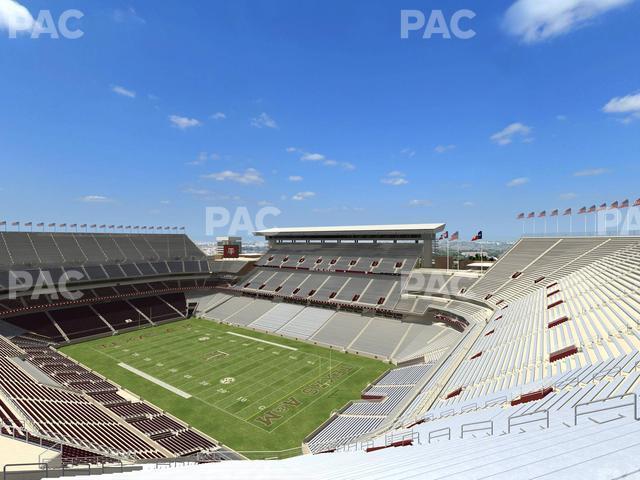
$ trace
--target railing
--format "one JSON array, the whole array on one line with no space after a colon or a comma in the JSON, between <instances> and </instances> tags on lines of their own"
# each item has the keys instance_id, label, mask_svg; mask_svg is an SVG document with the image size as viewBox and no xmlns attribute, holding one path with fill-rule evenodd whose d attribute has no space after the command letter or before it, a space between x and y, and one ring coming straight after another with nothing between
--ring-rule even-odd
<instances>
[{"instance_id":1,"label":"railing","mask_svg":"<svg viewBox=\"0 0 640 480\"><path fill-rule=\"evenodd\" d=\"M432 431L429 432L428 437L428 443L430 444L432 440L442 438L446 436L448 440L451 440L451 429L450 427L446 427L444 428Z\"/></svg>"},{"instance_id":2,"label":"railing","mask_svg":"<svg viewBox=\"0 0 640 480\"><path fill-rule=\"evenodd\" d=\"M550 423L550 418L548 410L541 410L533 412L517 415L513 415L508 417L507 428L507 433L511 433L512 428L515 427L529 424L544 421L546 426L544 427L549 429ZM516 423L515 421L523 418L532 417L540 414L544 414L542 418L535 418L528 420Z\"/></svg>"},{"instance_id":3,"label":"railing","mask_svg":"<svg viewBox=\"0 0 640 480\"><path fill-rule=\"evenodd\" d=\"M574 407L574 425L578 425L578 418L581 416L602 412L616 410L623 408L633 406L633 416L634 420L639 421L637 409L637 394L632 392L627 394L610 397L604 399L594 400L580 404L576 404ZM605 403L614 400L622 400L631 397L631 400L628 402L605 407L592 409L585 411L581 411L579 410L584 410L586 407ZM591 419L593 421L597 423L606 423L612 420L601 422Z\"/></svg>"},{"instance_id":4,"label":"railing","mask_svg":"<svg viewBox=\"0 0 640 480\"><path fill-rule=\"evenodd\" d=\"M480 421L461 425L460 439L464 439L465 434L472 433L489 431L489 435L494 435L494 424L492 420L488 420L484 421Z\"/></svg>"},{"instance_id":5,"label":"railing","mask_svg":"<svg viewBox=\"0 0 640 480\"><path fill-rule=\"evenodd\" d=\"M120 461L113 461L108 463L93 461L89 461L84 461L74 462L74 468L69 468L63 464L58 467L54 467L44 462L7 464L3 468L3 480L9 480L12 476L34 478L50 478L64 477L67 472L78 472L79 467L86 467L82 469L88 471L87 475L111 473L123 473L125 470L125 465ZM141 470L142 467L127 467L127 470ZM35 467L31 469L24 467Z\"/></svg>"}]
</instances>

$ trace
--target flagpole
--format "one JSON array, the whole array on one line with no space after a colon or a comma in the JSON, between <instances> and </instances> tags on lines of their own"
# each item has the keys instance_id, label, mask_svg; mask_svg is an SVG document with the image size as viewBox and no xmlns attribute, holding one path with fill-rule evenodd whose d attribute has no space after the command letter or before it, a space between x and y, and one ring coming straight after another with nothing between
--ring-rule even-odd
<instances>
[{"instance_id":1,"label":"flagpole","mask_svg":"<svg viewBox=\"0 0 640 480\"><path fill-rule=\"evenodd\" d=\"M449 271L449 240L447 237L447 274Z\"/></svg>"},{"instance_id":2,"label":"flagpole","mask_svg":"<svg viewBox=\"0 0 640 480\"><path fill-rule=\"evenodd\" d=\"M458 253L457 260L457 269L459 272L460 268L460 242L461 241L457 240L457 249Z\"/></svg>"}]
</instances>

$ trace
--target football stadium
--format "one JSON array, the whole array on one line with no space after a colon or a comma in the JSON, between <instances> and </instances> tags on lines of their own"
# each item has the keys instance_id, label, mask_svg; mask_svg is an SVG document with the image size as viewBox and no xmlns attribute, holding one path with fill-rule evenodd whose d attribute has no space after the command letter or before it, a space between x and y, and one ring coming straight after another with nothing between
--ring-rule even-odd
<instances>
[{"instance_id":1,"label":"football stadium","mask_svg":"<svg viewBox=\"0 0 640 480\"><path fill-rule=\"evenodd\" d=\"M82 479L145 480L613 480L640 479L640 61L640 0L98 0L0 0L0 305L0 480Z\"/></svg>"},{"instance_id":2,"label":"football stadium","mask_svg":"<svg viewBox=\"0 0 640 480\"><path fill-rule=\"evenodd\" d=\"M591 466L623 467L638 434L637 391L640 386L639 286L640 236L523 236L484 273L432 267L437 240L448 234L443 223L272 229L255 232L267 240L269 250L255 261L237 257L210 261L185 234L0 232L2 265L0 406L3 450L15 452L16 464L40 464L62 472L146 470L174 462L176 470L203 463L216 478L258 475L263 461L282 475L313 476L317 468L332 468L332 478L378 477L391 470L466 478L467 473L505 476L562 471L575 475ZM44 279L68 286L63 296Z\"/></svg>"}]
</instances>

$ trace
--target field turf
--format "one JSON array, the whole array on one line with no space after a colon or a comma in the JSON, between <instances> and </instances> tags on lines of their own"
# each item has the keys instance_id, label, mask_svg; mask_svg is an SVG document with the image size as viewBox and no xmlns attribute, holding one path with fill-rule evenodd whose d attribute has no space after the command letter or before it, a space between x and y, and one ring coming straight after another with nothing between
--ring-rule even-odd
<instances>
[{"instance_id":1,"label":"field turf","mask_svg":"<svg viewBox=\"0 0 640 480\"><path fill-rule=\"evenodd\" d=\"M304 437L327 419L329 415L350 400L357 399L362 389L389 367L383 363L375 360L337 352L305 343L220 324L204 319L190 319L63 347L61 351L141 397L236 450L243 452L250 458L283 457L297 452Z\"/></svg>"}]
</instances>

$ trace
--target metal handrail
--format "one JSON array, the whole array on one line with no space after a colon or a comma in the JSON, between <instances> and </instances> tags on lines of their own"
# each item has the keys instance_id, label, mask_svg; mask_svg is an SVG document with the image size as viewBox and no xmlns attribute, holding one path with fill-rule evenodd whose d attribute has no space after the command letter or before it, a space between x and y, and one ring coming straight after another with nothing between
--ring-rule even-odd
<instances>
[{"instance_id":1,"label":"metal handrail","mask_svg":"<svg viewBox=\"0 0 640 480\"><path fill-rule=\"evenodd\" d=\"M489 430L489 434L491 437L494 433L494 424L493 420L487 420L483 421L480 421L461 425L461 429L460 438L464 440L464 435L467 433L472 433L485 431ZM465 430L465 427L471 427L479 425L483 425L484 424L488 424L488 426L480 428L468 429Z\"/></svg>"},{"instance_id":2,"label":"metal handrail","mask_svg":"<svg viewBox=\"0 0 640 480\"><path fill-rule=\"evenodd\" d=\"M451 429L450 427L446 427L441 429L440 429L429 432L428 437L428 443L430 444L432 439L436 439L441 438L447 436L448 440L452 439L451 438ZM446 432L445 434L441 435L431 436L436 433L440 433L441 432Z\"/></svg>"},{"instance_id":3,"label":"metal handrail","mask_svg":"<svg viewBox=\"0 0 640 480\"><path fill-rule=\"evenodd\" d=\"M546 422L546 428L549 428L550 424L550 419L549 410L544 410L534 411L534 412L517 415L513 415L508 417L507 428L507 433L511 433L512 426L513 427L524 425L545 420ZM541 413L545 413L544 418L539 418L517 423L514 423L513 420L522 418L529 417L540 414Z\"/></svg>"},{"instance_id":4,"label":"metal handrail","mask_svg":"<svg viewBox=\"0 0 640 480\"><path fill-rule=\"evenodd\" d=\"M637 394L633 392L625 394L587 402L574 405L574 425L578 425L578 417L595 413L619 409L624 407L633 406L633 417L635 421L639 420L637 408ZM618 404L614 406L606 407L583 412L579 412L580 407L584 407L601 403L605 403L612 400L620 400L628 397L632 397L632 401L628 403Z\"/></svg>"}]
</instances>

